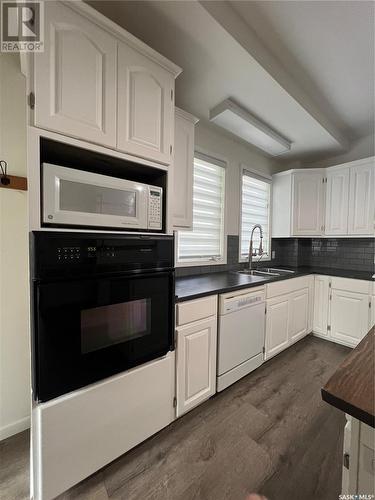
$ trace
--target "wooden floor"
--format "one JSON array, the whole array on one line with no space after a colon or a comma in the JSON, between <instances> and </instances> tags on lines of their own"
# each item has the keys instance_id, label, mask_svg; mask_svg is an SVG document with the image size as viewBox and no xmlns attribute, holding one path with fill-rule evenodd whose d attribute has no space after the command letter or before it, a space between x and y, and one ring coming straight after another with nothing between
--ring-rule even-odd
<instances>
[{"instance_id":1,"label":"wooden floor","mask_svg":"<svg viewBox=\"0 0 375 500\"><path fill-rule=\"evenodd\" d=\"M312 337L307 337L226 390L175 422L155 436L59 497L59 500L75 499L104 500L108 499L139 500L223 500L244 500L246 493L254 491L262 493L270 500L337 500L340 490L342 443L345 420L343 413L321 401L320 389L350 350L344 347ZM0 442L0 498L6 500L28 498L28 436L26 432Z\"/></svg>"}]
</instances>

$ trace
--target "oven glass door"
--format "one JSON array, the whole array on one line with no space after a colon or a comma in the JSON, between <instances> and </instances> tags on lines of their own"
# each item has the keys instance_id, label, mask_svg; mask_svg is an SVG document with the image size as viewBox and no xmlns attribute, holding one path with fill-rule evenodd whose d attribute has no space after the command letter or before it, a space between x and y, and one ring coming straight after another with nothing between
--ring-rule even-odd
<instances>
[{"instance_id":1,"label":"oven glass door","mask_svg":"<svg viewBox=\"0 0 375 500\"><path fill-rule=\"evenodd\" d=\"M37 312L35 332L34 387L38 401L45 401L89 384L166 354L173 347L173 272L158 272L145 274L118 277L36 284L36 308Z\"/></svg>"}]
</instances>

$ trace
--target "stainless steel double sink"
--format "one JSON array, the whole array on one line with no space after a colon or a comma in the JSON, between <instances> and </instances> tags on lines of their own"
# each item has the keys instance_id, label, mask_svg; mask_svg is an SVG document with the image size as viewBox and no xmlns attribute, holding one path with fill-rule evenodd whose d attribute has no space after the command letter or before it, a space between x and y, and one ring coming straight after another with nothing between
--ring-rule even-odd
<instances>
[{"instance_id":1,"label":"stainless steel double sink","mask_svg":"<svg viewBox=\"0 0 375 500\"><path fill-rule=\"evenodd\" d=\"M293 274L296 272L292 270L281 269L275 268L258 268L260 269L248 270L250 269L245 269L237 272L241 274L249 275L254 276L260 276L272 278L273 277L282 276L286 274Z\"/></svg>"}]
</instances>

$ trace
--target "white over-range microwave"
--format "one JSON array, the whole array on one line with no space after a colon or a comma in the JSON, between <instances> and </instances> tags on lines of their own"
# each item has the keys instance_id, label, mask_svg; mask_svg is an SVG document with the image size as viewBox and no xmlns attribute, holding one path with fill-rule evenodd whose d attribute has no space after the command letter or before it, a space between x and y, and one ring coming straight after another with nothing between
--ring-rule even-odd
<instances>
[{"instance_id":1,"label":"white over-range microwave","mask_svg":"<svg viewBox=\"0 0 375 500\"><path fill-rule=\"evenodd\" d=\"M162 201L163 193L162 188L128 180L45 163L43 163L42 212L42 218L44 224L107 228L132 230L162 230Z\"/></svg>"}]
</instances>

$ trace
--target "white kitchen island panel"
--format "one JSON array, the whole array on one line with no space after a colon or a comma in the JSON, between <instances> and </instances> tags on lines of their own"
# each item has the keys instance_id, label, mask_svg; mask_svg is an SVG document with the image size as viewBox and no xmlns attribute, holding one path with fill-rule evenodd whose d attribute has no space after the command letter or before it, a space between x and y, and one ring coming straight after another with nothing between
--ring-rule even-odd
<instances>
[{"instance_id":1,"label":"white kitchen island panel","mask_svg":"<svg viewBox=\"0 0 375 500\"><path fill-rule=\"evenodd\" d=\"M33 440L33 468L34 500L48 500L55 497L137 445L172 422L174 415L173 401L175 393L175 355L171 351L166 356L99 383L34 407L32 414Z\"/></svg>"}]
</instances>

